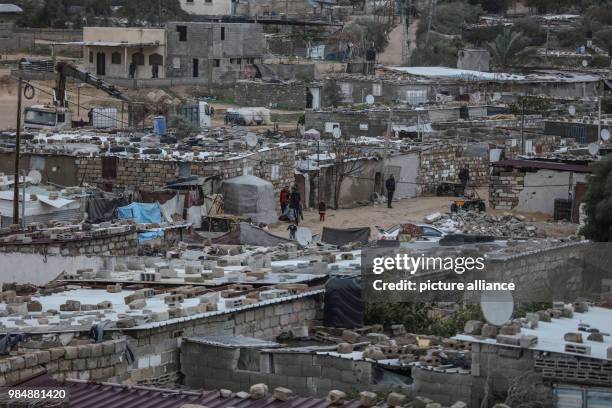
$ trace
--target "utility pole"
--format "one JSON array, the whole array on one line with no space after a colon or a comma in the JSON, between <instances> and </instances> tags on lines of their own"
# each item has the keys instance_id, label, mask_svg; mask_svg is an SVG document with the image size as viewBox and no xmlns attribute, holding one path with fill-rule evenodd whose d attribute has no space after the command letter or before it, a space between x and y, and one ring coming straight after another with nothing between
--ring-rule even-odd
<instances>
[{"instance_id":1,"label":"utility pole","mask_svg":"<svg viewBox=\"0 0 612 408\"><path fill-rule=\"evenodd\" d=\"M17 95L18 97L17 110L15 148L14 173L14 184L13 207L13 224L19 224L19 170L20 148L20 138L22 99L22 78L18 77L18 86Z\"/></svg>"},{"instance_id":2,"label":"utility pole","mask_svg":"<svg viewBox=\"0 0 612 408\"><path fill-rule=\"evenodd\" d=\"M384 139L384 148L383 159L381 165L381 176L382 180L381 185L381 194L384 194L385 176L385 171L388 154L389 139L392 131L392 114L393 108L391 105L389 108L389 116L387 126L387 130Z\"/></svg>"},{"instance_id":3,"label":"utility pole","mask_svg":"<svg viewBox=\"0 0 612 408\"><path fill-rule=\"evenodd\" d=\"M525 116L525 95L522 96L521 109L521 130L520 134L521 138L521 154L525 154L524 130Z\"/></svg>"}]
</instances>

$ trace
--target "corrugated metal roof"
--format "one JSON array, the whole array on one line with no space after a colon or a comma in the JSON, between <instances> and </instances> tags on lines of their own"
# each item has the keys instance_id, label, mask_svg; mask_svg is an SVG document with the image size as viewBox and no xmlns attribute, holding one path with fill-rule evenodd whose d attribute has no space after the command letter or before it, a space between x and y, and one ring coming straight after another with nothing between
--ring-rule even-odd
<instances>
[{"instance_id":1,"label":"corrugated metal roof","mask_svg":"<svg viewBox=\"0 0 612 408\"><path fill-rule=\"evenodd\" d=\"M502 160L491 164L495 167L507 167L527 169L542 169L572 172L591 173L591 170L589 166L580 164L573 164L558 162L551 162L531 160L519 160L514 159L510 160Z\"/></svg>"},{"instance_id":2,"label":"corrugated metal roof","mask_svg":"<svg viewBox=\"0 0 612 408\"><path fill-rule=\"evenodd\" d=\"M222 398L219 391L211 391L195 392L154 388L150 387L126 386L116 384L87 382L82 380L68 380L62 384L53 380L46 375L41 375L18 385L21 387L43 387L48 388L63 387L67 388L71 408L179 408L185 404L199 404L211 408L327 408L333 405L323 398L293 396L286 401L275 400L271 395L262 399L241 398L234 396L227 398ZM350 400L342 408L357 408L361 405L358 400ZM387 405L383 404L378 406L383 408Z\"/></svg>"}]
</instances>

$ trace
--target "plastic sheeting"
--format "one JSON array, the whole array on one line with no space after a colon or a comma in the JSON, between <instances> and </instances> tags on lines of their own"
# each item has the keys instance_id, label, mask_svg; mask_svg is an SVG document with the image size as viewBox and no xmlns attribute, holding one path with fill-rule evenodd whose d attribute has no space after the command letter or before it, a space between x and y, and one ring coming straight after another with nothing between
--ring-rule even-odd
<instances>
[{"instance_id":1,"label":"plastic sheeting","mask_svg":"<svg viewBox=\"0 0 612 408\"><path fill-rule=\"evenodd\" d=\"M139 244L141 244L150 240L152 240L159 237L164 237L165 234L164 229L160 229L144 232L138 234L138 238Z\"/></svg>"},{"instance_id":2,"label":"plastic sheeting","mask_svg":"<svg viewBox=\"0 0 612 408\"><path fill-rule=\"evenodd\" d=\"M248 217L258 223L274 223L277 219L277 215L275 210L276 204L273 187L271 183L255 176L249 175L244 175L224 181L222 186L224 201L224 210L226 214L240 215Z\"/></svg>"},{"instance_id":3,"label":"plastic sheeting","mask_svg":"<svg viewBox=\"0 0 612 408\"><path fill-rule=\"evenodd\" d=\"M117 214L119 219L134 219L138 224L155 223L159 224L162 222L160 205L157 203L132 203L126 206L117 208Z\"/></svg>"},{"instance_id":4,"label":"plastic sheeting","mask_svg":"<svg viewBox=\"0 0 612 408\"><path fill-rule=\"evenodd\" d=\"M369 227L355 228L343 229L339 229L324 227L322 232L321 241L330 244L338 246L342 246L353 242L368 243L371 231Z\"/></svg>"},{"instance_id":5,"label":"plastic sheeting","mask_svg":"<svg viewBox=\"0 0 612 408\"><path fill-rule=\"evenodd\" d=\"M363 326L363 316L364 304L362 296L362 284L360 279L356 277L332 277L326 284L324 300L324 325L328 327L335 327L351 329Z\"/></svg>"},{"instance_id":6,"label":"plastic sheeting","mask_svg":"<svg viewBox=\"0 0 612 408\"><path fill-rule=\"evenodd\" d=\"M88 221L92 223L97 223L112 220L118 207L126 205L128 201L124 198L87 198L87 205L86 209Z\"/></svg>"}]
</instances>

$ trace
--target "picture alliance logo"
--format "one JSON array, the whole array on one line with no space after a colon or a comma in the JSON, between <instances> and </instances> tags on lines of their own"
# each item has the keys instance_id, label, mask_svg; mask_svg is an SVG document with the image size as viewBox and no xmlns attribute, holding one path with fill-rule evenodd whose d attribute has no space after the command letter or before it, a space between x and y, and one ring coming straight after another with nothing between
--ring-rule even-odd
<instances>
[{"instance_id":1,"label":"picture alliance logo","mask_svg":"<svg viewBox=\"0 0 612 408\"><path fill-rule=\"evenodd\" d=\"M372 272L377 275L381 274L387 271L403 271L408 274L413 275L422 271L452 271L458 274L462 274L468 271L482 271L485 267L485 257L434 257L421 255L417 257L411 256L407 254L397 254L392 257L375 257L373 260Z\"/></svg>"}]
</instances>

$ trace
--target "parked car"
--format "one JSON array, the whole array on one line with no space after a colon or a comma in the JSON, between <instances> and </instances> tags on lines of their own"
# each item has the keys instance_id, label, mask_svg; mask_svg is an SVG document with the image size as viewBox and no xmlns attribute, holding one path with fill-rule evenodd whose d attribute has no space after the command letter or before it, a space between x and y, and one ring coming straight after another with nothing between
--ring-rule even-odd
<instances>
[{"instance_id":1,"label":"parked car","mask_svg":"<svg viewBox=\"0 0 612 408\"><path fill-rule=\"evenodd\" d=\"M447 235L438 229L429 225L423 224L415 224L415 226L421 230L421 237L416 241L422 241L437 242L445 236ZM377 233L378 231L377 238L379 240L397 240L401 229L403 224L398 224L386 229L376 225Z\"/></svg>"}]
</instances>

